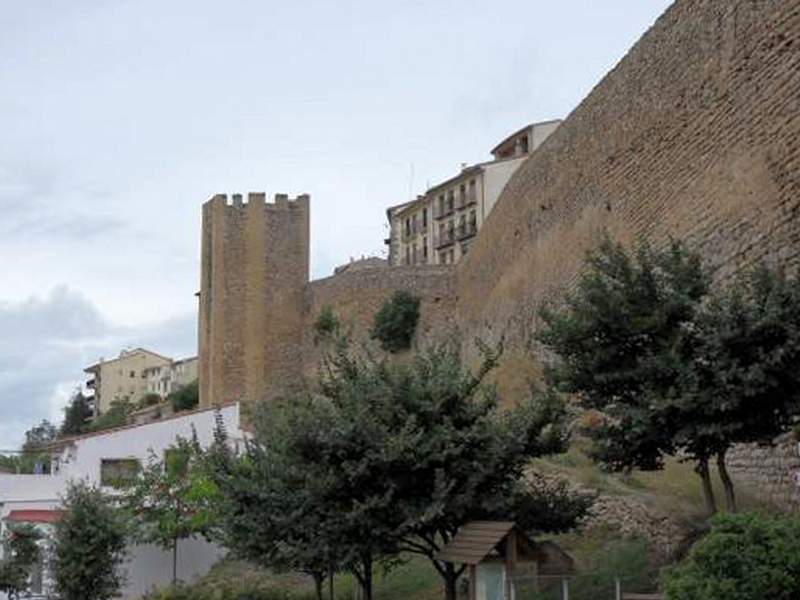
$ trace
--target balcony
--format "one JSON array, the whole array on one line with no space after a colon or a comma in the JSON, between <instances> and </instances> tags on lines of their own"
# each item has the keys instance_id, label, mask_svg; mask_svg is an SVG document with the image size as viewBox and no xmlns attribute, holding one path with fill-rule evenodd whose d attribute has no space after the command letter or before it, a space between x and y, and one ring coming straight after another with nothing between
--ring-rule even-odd
<instances>
[{"instance_id":1,"label":"balcony","mask_svg":"<svg viewBox=\"0 0 800 600\"><path fill-rule=\"evenodd\" d=\"M438 250L447 246L451 245L455 242L456 236L456 229L451 229L441 233L437 236L434 242L434 247Z\"/></svg>"},{"instance_id":2,"label":"balcony","mask_svg":"<svg viewBox=\"0 0 800 600\"><path fill-rule=\"evenodd\" d=\"M458 240L463 240L469 238L477 234L477 228L476 223L472 222L473 223L460 224L457 229L456 233Z\"/></svg>"},{"instance_id":3,"label":"balcony","mask_svg":"<svg viewBox=\"0 0 800 600\"><path fill-rule=\"evenodd\" d=\"M477 196L474 191L461 196L459 196L456 208L457 210L461 210L466 208L477 203Z\"/></svg>"},{"instance_id":4,"label":"balcony","mask_svg":"<svg viewBox=\"0 0 800 600\"><path fill-rule=\"evenodd\" d=\"M455 205L447 205L443 206L435 206L433 210L433 215L434 219L441 219L446 217L454 213L455 209Z\"/></svg>"},{"instance_id":5,"label":"balcony","mask_svg":"<svg viewBox=\"0 0 800 600\"><path fill-rule=\"evenodd\" d=\"M90 389L95 389L96 385L96 380L94 377L86 382L86 387Z\"/></svg>"}]
</instances>

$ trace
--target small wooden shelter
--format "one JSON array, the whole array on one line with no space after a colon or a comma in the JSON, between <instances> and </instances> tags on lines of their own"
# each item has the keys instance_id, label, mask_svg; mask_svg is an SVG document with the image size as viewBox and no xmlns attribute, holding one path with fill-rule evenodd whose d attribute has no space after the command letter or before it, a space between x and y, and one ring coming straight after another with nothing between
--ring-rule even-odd
<instances>
[{"instance_id":1,"label":"small wooden shelter","mask_svg":"<svg viewBox=\"0 0 800 600\"><path fill-rule=\"evenodd\" d=\"M444 561L468 565L469 579L469 600L512 600L516 595L514 579L521 576L536 578L539 587L538 578L556 584L554 576L567 575L574 572L574 561L557 544L547 541L538 543L533 541L512 522L484 521L473 521L462 526L454 537L439 553L437 558Z\"/></svg>"}]
</instances>

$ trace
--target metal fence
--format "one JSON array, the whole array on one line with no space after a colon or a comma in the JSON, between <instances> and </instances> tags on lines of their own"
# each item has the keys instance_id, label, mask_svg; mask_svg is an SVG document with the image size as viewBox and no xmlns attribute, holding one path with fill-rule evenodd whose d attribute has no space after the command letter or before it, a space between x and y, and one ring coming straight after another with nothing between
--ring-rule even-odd
<instances>
[{"instance_id":1,"label":"metal fence","mask_svg":"<svg viewBox=\"0 0 800 600\"><path fill-rule=\"evenodd\" d=\"M653 590L636 589L623 579L602 574L581 574L566 576L516 576L512 579L513 585L513 600L660 600L660 596ZM505 598L502 593L497 599Z\"/></svg>"}]
</instances>

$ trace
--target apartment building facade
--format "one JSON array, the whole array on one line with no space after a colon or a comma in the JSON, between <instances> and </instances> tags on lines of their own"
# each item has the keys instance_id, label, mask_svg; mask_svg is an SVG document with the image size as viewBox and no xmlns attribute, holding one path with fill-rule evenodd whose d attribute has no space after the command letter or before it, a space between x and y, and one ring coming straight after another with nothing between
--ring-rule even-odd
<instances>
[{"instance_id":1,"label":"apartment building facade","mask_svg":"<svg viewBox=\"0 0 800 600\"><path fill-rule=\"evenodd\" d=\"M427 192L410 201L387 209L390 233L385 242L388 247L389 265L394 266L408 266L430 264L454 264L467 254L474 239L512 175L522 163L557 127L561 120L552 120L528 125L504 139L491 150L492 160L463 168L459 174L429 188Z\"/></svg>"},{"instance_id":2,"label":"apartment building facade","mask_svg":"<svg viewBox=\"0 0 800 600\"><path fill-rule=\"evenodd\" d=\"M122 350L118 357L107 360L101 359L96 363L85 368L84 372L90 376L86 383L87 393L95 417L108 411L112 402L125 399L135 401L148 393L147 369L159 366L168 366L172 363L172 359L143 348L136 348L129 350Z\"/></svg>"},{"instance_id":3,"label":"apartment building facade","mask_svg":"<svg viewBox=\"0 0 800 600\"><path fill-rule=\"evenodd\" d=\"M147 393L158 395L163 398L182 387L191 383L198 378L198 357L196 356L174 361L166 365L160 364L144 369Z\"/></svg>"}]
</instances>

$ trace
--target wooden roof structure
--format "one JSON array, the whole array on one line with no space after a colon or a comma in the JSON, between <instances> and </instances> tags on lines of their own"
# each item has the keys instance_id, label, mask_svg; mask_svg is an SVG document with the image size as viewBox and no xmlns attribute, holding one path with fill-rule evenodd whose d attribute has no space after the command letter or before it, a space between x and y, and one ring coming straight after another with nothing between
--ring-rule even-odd
<instances>
[{"instance_id":1,"label":"wooden roof structure","mask_svg":"<svg viewBox=\"0 0 800 600\"><path fill-rule=\"evenodd\" d=\"M453 539L438 553L437 558L444 561L472 565L476 565L484 559L515 529L515 523L504 521L473 521L461 526Z\"/></svg>"}]
</instances>

